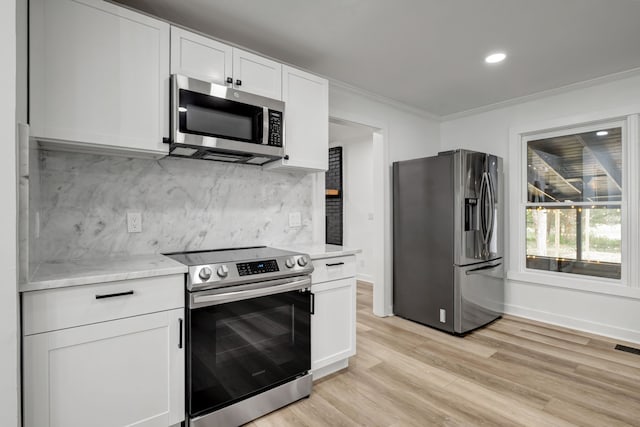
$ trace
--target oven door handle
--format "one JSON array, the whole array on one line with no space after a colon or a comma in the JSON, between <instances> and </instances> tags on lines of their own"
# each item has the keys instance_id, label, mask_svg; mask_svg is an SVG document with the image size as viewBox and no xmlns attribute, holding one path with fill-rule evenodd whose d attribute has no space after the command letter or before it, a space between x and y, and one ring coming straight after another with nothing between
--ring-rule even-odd
<instances>
[{"instance_id":1,"label":"oven door handle","mask_svg":"<svg viewBox=\"0 0 640 427\"><path fill-rule=\"evenodd\" d=\"M311 284L310 278L306 278L287 282L282 284L253 289L230 292L209 294L202 295L194 294L191 297L190 309L197 308L237 301L264 296L309 288Z\"/></svg>"}]
</instances>

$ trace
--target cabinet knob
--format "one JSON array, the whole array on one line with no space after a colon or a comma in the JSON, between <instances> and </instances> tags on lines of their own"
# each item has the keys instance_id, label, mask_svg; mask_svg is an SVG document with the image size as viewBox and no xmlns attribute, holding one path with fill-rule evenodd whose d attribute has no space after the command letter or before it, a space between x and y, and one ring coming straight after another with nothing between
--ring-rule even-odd
<instances>
[{"instance_id":1,"label":"cabinet knob","mask_svg":"<svg viewBox=\"0 0 640 427\"><path fill-rule=\"evenodd\" d=\"M233 83L233 81L232 77L227 77L226 79L226 83L231 84Z\"/></svg>"},{"instance_id":2,"label":"cabinet knob","mask_svg":"<svg viewBox=\"0 0 640 427\"><path fill-rule=\"evenodd\" d=\"M235 84L238 86L241 86L242 83L240 79L237 79Z\"/></svg>"}]
</instances>

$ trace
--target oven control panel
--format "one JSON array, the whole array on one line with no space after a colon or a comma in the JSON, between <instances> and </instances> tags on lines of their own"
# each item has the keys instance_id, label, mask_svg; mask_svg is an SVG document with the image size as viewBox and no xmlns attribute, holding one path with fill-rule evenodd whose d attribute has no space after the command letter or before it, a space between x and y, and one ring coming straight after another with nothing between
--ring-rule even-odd
<instances>
[{"instance_id":1,"label":"oven control panel","mask_svg":"<svg viewBox=\"0 0 640 427\"><path fill-rule=\"evenodd\" d=\"M243 276L258 274L275 272L279 271L278 265L276 259L261 261L241 263L237 263L238 275Z\"/></svg>"}]
</instances>

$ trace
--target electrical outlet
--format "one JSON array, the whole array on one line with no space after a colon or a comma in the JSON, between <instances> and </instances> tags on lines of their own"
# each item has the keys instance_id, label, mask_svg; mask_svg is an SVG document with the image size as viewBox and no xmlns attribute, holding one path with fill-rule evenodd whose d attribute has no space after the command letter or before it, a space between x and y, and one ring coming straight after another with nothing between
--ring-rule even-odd
<instances>
[{"instance_id":1,"label":"electrical outlet","mask_svg":"<svg viewBox=\"0 0 640 427\"><path fill-rule=\"evenodd\" d=\"M374 218L374 214L372 213L368 213L368 220L373 220Z\"/></svg>"},{"instance_id":2,"label":"electrical outlet","mask_svg":"<svg viewBox=\"0 0 640 427\"><path fill-rule=\"evenodd\" d=\"M127 212L127 227L128 233L138 233L142 232L141 216L141 212Z\"/></svg>"},{"instance_id":3,"label":"electrical outlet","mask_svg":"<svg viewBox=\"0 0 640 427\"><path fill-rule=\"evenodd\" d=\"M301 214L300 212L292 212L290 213L289 214L289 227L299 227L302 225Z\"/></svg>"}]
</instances>

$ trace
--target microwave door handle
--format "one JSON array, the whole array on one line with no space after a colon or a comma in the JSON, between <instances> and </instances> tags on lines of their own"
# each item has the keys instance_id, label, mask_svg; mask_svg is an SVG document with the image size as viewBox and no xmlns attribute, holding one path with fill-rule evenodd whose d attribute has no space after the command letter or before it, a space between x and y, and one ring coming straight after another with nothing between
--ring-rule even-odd
<instances>
[{"instance_id":1,"label":"microwave door handle","mask_svg":"<svg viewBox=\"0 0 640 427\"><path fill-rule=\"evenodd\" d=\"M269 143L269 110L268 108L263 106L263 127L262 144L264 145L268 145Z\"/></svg>"}]
</instances>

